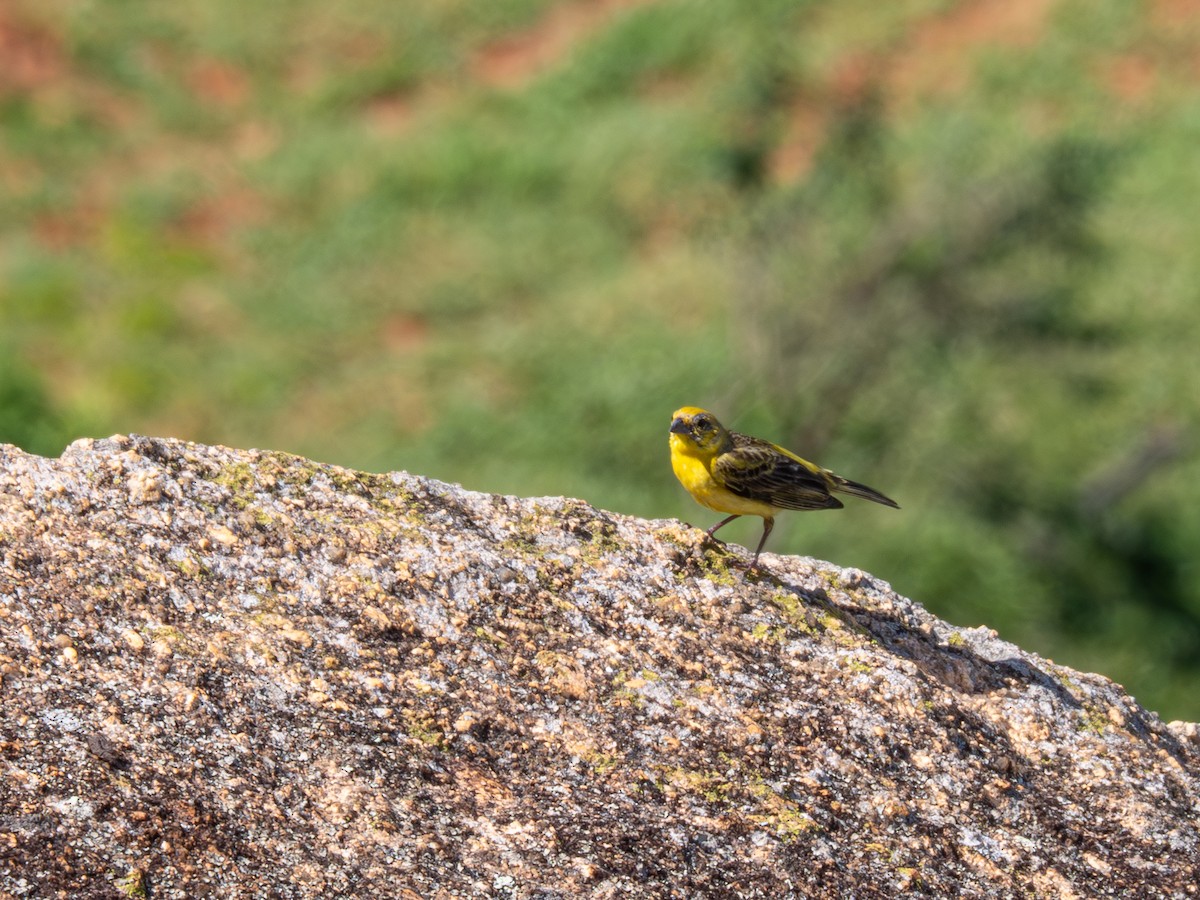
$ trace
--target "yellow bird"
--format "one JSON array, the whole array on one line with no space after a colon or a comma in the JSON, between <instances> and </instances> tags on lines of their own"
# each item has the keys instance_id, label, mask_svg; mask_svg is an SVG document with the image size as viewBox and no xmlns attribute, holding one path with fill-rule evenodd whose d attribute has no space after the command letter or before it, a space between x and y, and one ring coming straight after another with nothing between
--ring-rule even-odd
<instances>
[{"instance_id":1,"label":"yellow bird","mask_svg":"<svg viewBox=\"0 0 1200 900\"><path fill-rule=\"evenodd\" d=\"M672 465L675 475L696 501L707 508L730 515L707 530L710 537L720 528L745 514L763 517L764 528L750 568L756 568L759 555L774 525L774 517L782 510L830 509L843 508L842 502L831 494L837 492L852 495L898 509L897 503L870 487L847 479L801 458L785 448L761 439L726 430L712 413L696 407L684 407L673 412L669 438Z\"/></svg>"}]
</instances>

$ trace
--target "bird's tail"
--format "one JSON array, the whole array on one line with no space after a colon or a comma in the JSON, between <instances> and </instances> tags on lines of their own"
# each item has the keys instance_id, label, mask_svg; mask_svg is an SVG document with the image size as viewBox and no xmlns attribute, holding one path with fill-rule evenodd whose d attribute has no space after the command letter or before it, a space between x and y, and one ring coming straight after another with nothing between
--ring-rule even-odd
<instances>
[{"instance_id":1,"label":"bird's tail","mask_svg":"<svg viewBox=\"0 0 1200 900\"><path fill-rule=\"evenodd\" d=\"M887 506L899 509L899 504L881 493L867 486L833 474L832 478L834 482L833 490L872 501Z\"/></svg>"}]
</instances>

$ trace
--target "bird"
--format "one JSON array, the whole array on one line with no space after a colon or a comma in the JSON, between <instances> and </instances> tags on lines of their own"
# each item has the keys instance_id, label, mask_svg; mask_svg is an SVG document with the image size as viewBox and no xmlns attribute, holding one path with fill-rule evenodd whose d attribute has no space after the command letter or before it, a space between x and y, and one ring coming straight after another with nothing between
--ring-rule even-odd
<instances>
[{"instance_id":1,"label":"bird","mask_svg":"<svg viewBox=\"0 0 1200 900\"><path fill-rule=\"evenodd\" d=\"M712 413L702 408L687 406L673 412L669 435L672 468L679 481L698 503L710 509L731 514L705 531L710 538L723 526L745 514L763 517L763 532L749 569L755 570L764 545L774 526L775 515L784 510L842 509L843 504L833 493L847 494L899 509L899 504L873 488L845 478L804 459L781 446L762 439L726 429Z\"/></svg>"}]
</instances>

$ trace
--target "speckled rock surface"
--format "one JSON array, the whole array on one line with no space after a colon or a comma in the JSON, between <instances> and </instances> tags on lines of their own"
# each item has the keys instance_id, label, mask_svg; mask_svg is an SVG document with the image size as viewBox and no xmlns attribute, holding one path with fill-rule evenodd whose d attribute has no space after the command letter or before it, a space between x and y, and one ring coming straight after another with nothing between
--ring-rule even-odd
<instances>
[{"instance_id":1,"label":"speckled rock surface","mask_svg":"<svg viewBox=\"0 0 1200 900\"><path fill-rule=\"evenodd\" d=\"M677 522L626 518L565 498L520 499L480 494L406 474L367 475L284 455L135 437L76 442L56 461L0 447L0 895L20 897L830 897L1196 897L1200 880L1200 755L1195 726L1163 724L1107 679L1058 667L980 630L949 627L869 575L804 558L763 555L767 573L749 578L733 553Z\"/></svg>"}]
</instances>

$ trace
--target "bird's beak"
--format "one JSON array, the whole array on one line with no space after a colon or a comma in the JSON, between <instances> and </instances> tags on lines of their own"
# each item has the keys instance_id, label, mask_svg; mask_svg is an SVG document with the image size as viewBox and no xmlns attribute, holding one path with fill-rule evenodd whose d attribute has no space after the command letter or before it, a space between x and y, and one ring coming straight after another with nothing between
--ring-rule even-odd
<instances>
[{"instance_id":1,"label":"bird's beak","mask_svg":"<svg viewBox=\"0 0 1200 900\"><path fill-rule=\"evenodd\" d=\"M677 417L672 422L670 428L670 433L681 434L691 434L691 430L688 422L683 417Z\"/></svg>"}]
</instances>

